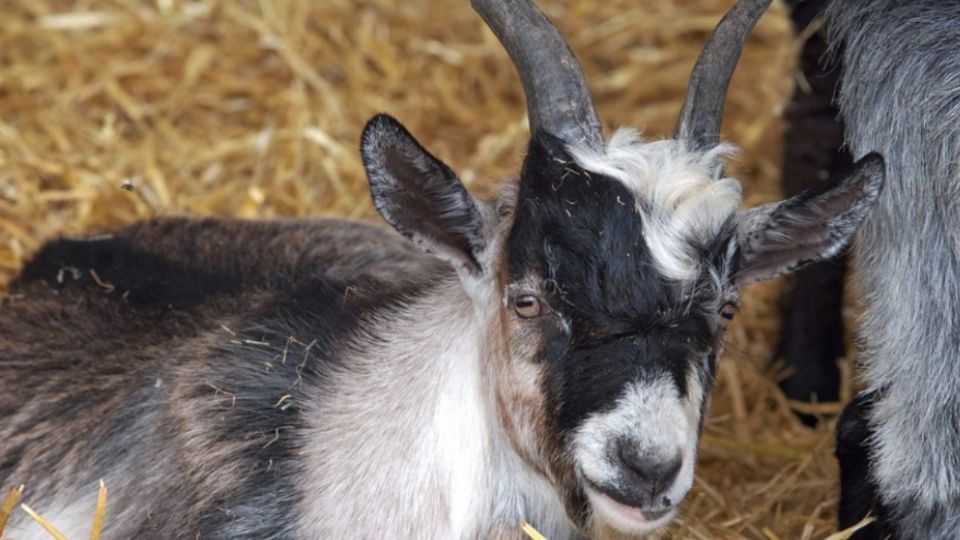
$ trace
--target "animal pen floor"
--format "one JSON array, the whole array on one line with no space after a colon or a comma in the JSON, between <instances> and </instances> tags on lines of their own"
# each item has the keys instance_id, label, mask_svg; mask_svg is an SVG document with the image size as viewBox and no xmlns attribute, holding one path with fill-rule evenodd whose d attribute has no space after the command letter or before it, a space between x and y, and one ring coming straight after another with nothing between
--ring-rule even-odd
<instances>
[{"instance_id":1,"label":"animal pen floor","mask_svg":"<svg viewBox=\"0 0 960 540\"><path fill-rule=\"evenodd\" d=\"M151 216L176 214L254 218L297 216L373 217L357 146L362 123L379 110L393 113L434 152L457 169L471 189L487 194L496 180L518 170L527 135L521 88L505 53L465 1L309 0L6 0L0 18L0 288L43 241L58 235L99 232ZM832 451L834 403L811 408L831 419L813 430L800 425L776 384L778 369L770 365L778 330L777 283L750 286L730 332L700 451L697 480L674 533L677 538L825 539L833 530L837 471ZM681 101L689 72L703 39L733 0L540 0L582 61L606 129L631 125L654 137L668 134ZM727 106L725 138L743 149L730 168L743 182L748 207L778 198L783 107L794 89L798 45L784 6L777 0L754 32L736 74Z\"/></svg>"}]
</instances>

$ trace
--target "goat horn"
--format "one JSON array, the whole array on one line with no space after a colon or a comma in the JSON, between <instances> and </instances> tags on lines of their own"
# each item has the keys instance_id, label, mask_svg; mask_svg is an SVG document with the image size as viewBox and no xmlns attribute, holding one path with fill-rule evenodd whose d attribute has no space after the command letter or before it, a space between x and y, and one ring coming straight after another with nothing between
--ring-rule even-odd
<instances>
[{"instance_id":1,"label":"goat horn","mask_svg":"<svg viewBox=\"0 0 960 540\"><path fill-rule=\"evenodd\" d=\"M722 18L706 41L690 76L687 94L677 122L675 137L690 142L695 148L710 148L718 143L727 89L748 34L769 5L772 0L739 0L735 6Z\"/></svg>"},{"instance_id":2,"label":"goat horn","mask_svg":"<svg viewBox=\"0 0 960 540\"><path fill-rule=\"evenodd\" d=\"M471 0L472 7L483 19L507 51L520 77L526 98L531 133L542 129L570 143L582 144L599 151L603 144L601 124L594 108L587 84L578 61L562 36L545 15L530 0Z\"/></svg>"}]
</instances>

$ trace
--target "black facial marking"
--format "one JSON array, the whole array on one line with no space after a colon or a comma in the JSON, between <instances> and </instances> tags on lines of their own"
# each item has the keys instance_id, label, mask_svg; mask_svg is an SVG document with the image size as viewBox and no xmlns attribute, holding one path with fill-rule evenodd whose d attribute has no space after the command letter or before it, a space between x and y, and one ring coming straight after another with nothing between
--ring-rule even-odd
<instances>
[{"instance_id":1,"label":"black facial marking","mask_svg":"<svg viewBox=\"0 0 960 540\"><path fill-rule=\"evenodd\" d=\"M661 276L643 238L643 223L635 195L618 180L583 170L566 151L561 141L545 133L533 137L522 174L514 224L508 239L507 258L511 280L518 281L531 276L546 283L547 300L561 318L570 323L569 333L546 328L541 354L547 366L546 392L557 427L564 431L574 428L588 414L610 408L628 383L668 376L674 381L681 396L687 395L687 376L691 369L700 369L715 340L716 314L703 312L706 296L719 294L704 278L704 284L677 284ZM702 251L706 264L716 264L725 243L718 242Z\"/></svg>"}]
</instances>

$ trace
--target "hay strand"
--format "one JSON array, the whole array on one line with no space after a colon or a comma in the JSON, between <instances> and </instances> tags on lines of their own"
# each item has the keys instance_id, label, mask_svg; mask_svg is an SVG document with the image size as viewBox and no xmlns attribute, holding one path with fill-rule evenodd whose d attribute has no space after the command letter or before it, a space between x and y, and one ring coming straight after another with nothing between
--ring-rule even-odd
<instances>
[{"instance_id":1,"label":"hay strand","mask_svg":"<svg viewBox=\"0 0 960 540\"><path fill-rule=\"evenodd\" d=\"M92 540L99 540L101 533L105 516L107 495L108 491L102 478L99 482L99 486L97 502L90 538Z\"/></svg>"},{"instance_id":2,"label":"hay strand","mask_svg":"<svg viewBox=\"0 0 960 540\"><path fill-rule=\"evenodd\" d=\"M15 507L22 497L23 490L24 486L21 486L11 489L0 506L0 535L2 535L9 517Z\"/></svg>"},{"instance_id":3,"label":"hay strand","mask_svg":"<svg viewBox=\"0 0 960 540\"><path fill-rule=\"evenodd\" d=\"M25 503L20 505L21 509L25 512L45 530L52 537L56 540L67 540L67 537L51 523Z\"/></svg>"},{"instance_id":4,"label":"hay strand","mask_svg":"<svg viewBox=\"0 0 960 540\"><path fill-rule=\"evenodd\" d=\"M524 521L521 526L522 531L532 540L547 540L547 538L538 531L530 524Z\"/></svg>"},{"instance_id":5,"label":"hay strand","mask_svg":"<svg viewBox=\"0 0 960 540\"><path fill-rule=\"evenodd\" d=\"M876 521L876 518L872 516L868 516L856 524L849 528L830 535L824 540L847 540L853 536L859 530Z\"/></svg>"}]
</instances>

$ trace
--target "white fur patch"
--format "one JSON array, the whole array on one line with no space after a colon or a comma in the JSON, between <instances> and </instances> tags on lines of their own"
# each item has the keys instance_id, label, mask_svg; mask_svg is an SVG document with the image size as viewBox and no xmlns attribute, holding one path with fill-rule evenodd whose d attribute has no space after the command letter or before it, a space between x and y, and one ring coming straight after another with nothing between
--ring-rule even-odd
<instances>
[{"instance_id":1,"label":"white fur patch","mask_svg":"<svg viewBox=\"0 0 960 540\"><path fill-rule=\"evenodd\" d=\"M671 139L647 142L633 129L619 129L601 152L575 146L567 148L583 169L617 179L635 194L638 212L643 216L645 241L659 269L666 277L677 280L694 280L701 271L695 248L710 242L721 228L736 212L742 201L741 186L735 178L721 178L723 158L735 152L732 145L719 145L708 151L691 151L683 142Z\"/></svg>"},{"instance_id":2,"label":"white fur patch","mask_svg":"<svg viewBox=\"0 0 960 540\"><path fill-rule=\"evenodd\" d=\"M459 282L446 284L447 291L374 323L379 336L352 353L349 370L331 371L328 385L314 398L304 452L306 493L311 494L303 501L301 534L307 537L342 538L486 538L488 530L499 525L515 532L523 520L534 522L552 539L576 538L556 491L517 456L500 424L489 382L493 366L483 348L487 329L496 313L499 297L473 281L466 293Z\"/></svg>"},{"instance_id":3,"label":"white fur patch","mask_svg":"<svg viewBox=\"0 0 960 540\"><path fill-rule=\"evenodd\" d=\"M30 501L30 505L59 530L69 539L90 537L96 505L96 492L91 495L85 495L72 502L57 501ZM4 532L3 538L9 537L18 540L51 540L52 536L48 533L35 521L19 508L15 508L11 516L11 521Z\"/></svg>"},{"instance_id":4,"label":"white fur patch","mask_svg":"<svg viewBox=\"0 0 960 540\"><path fill-rule=\"evenodd\" d=\"M594 484L615 484L622 475L620 463L609 454L610 441L624 439L633 441L640 451L651 459L669 460L678 453L682 455L682 465L676 480L664 495L674 504L678 504L691 488L693 481L700 413L704 392L696 374L691 374L687 381L688 395L686 399L681 398L674 384L666 377L653 381L628 385L614 409L607 412L591 415L577 431L574 440L574 454L579 471ZM649 523L648 529L627 532L646 532L660 527L670 519L666 518ZM608 516L600 516L607 519L616 527L616 521Z\"/></svg>"}]
</instances>

